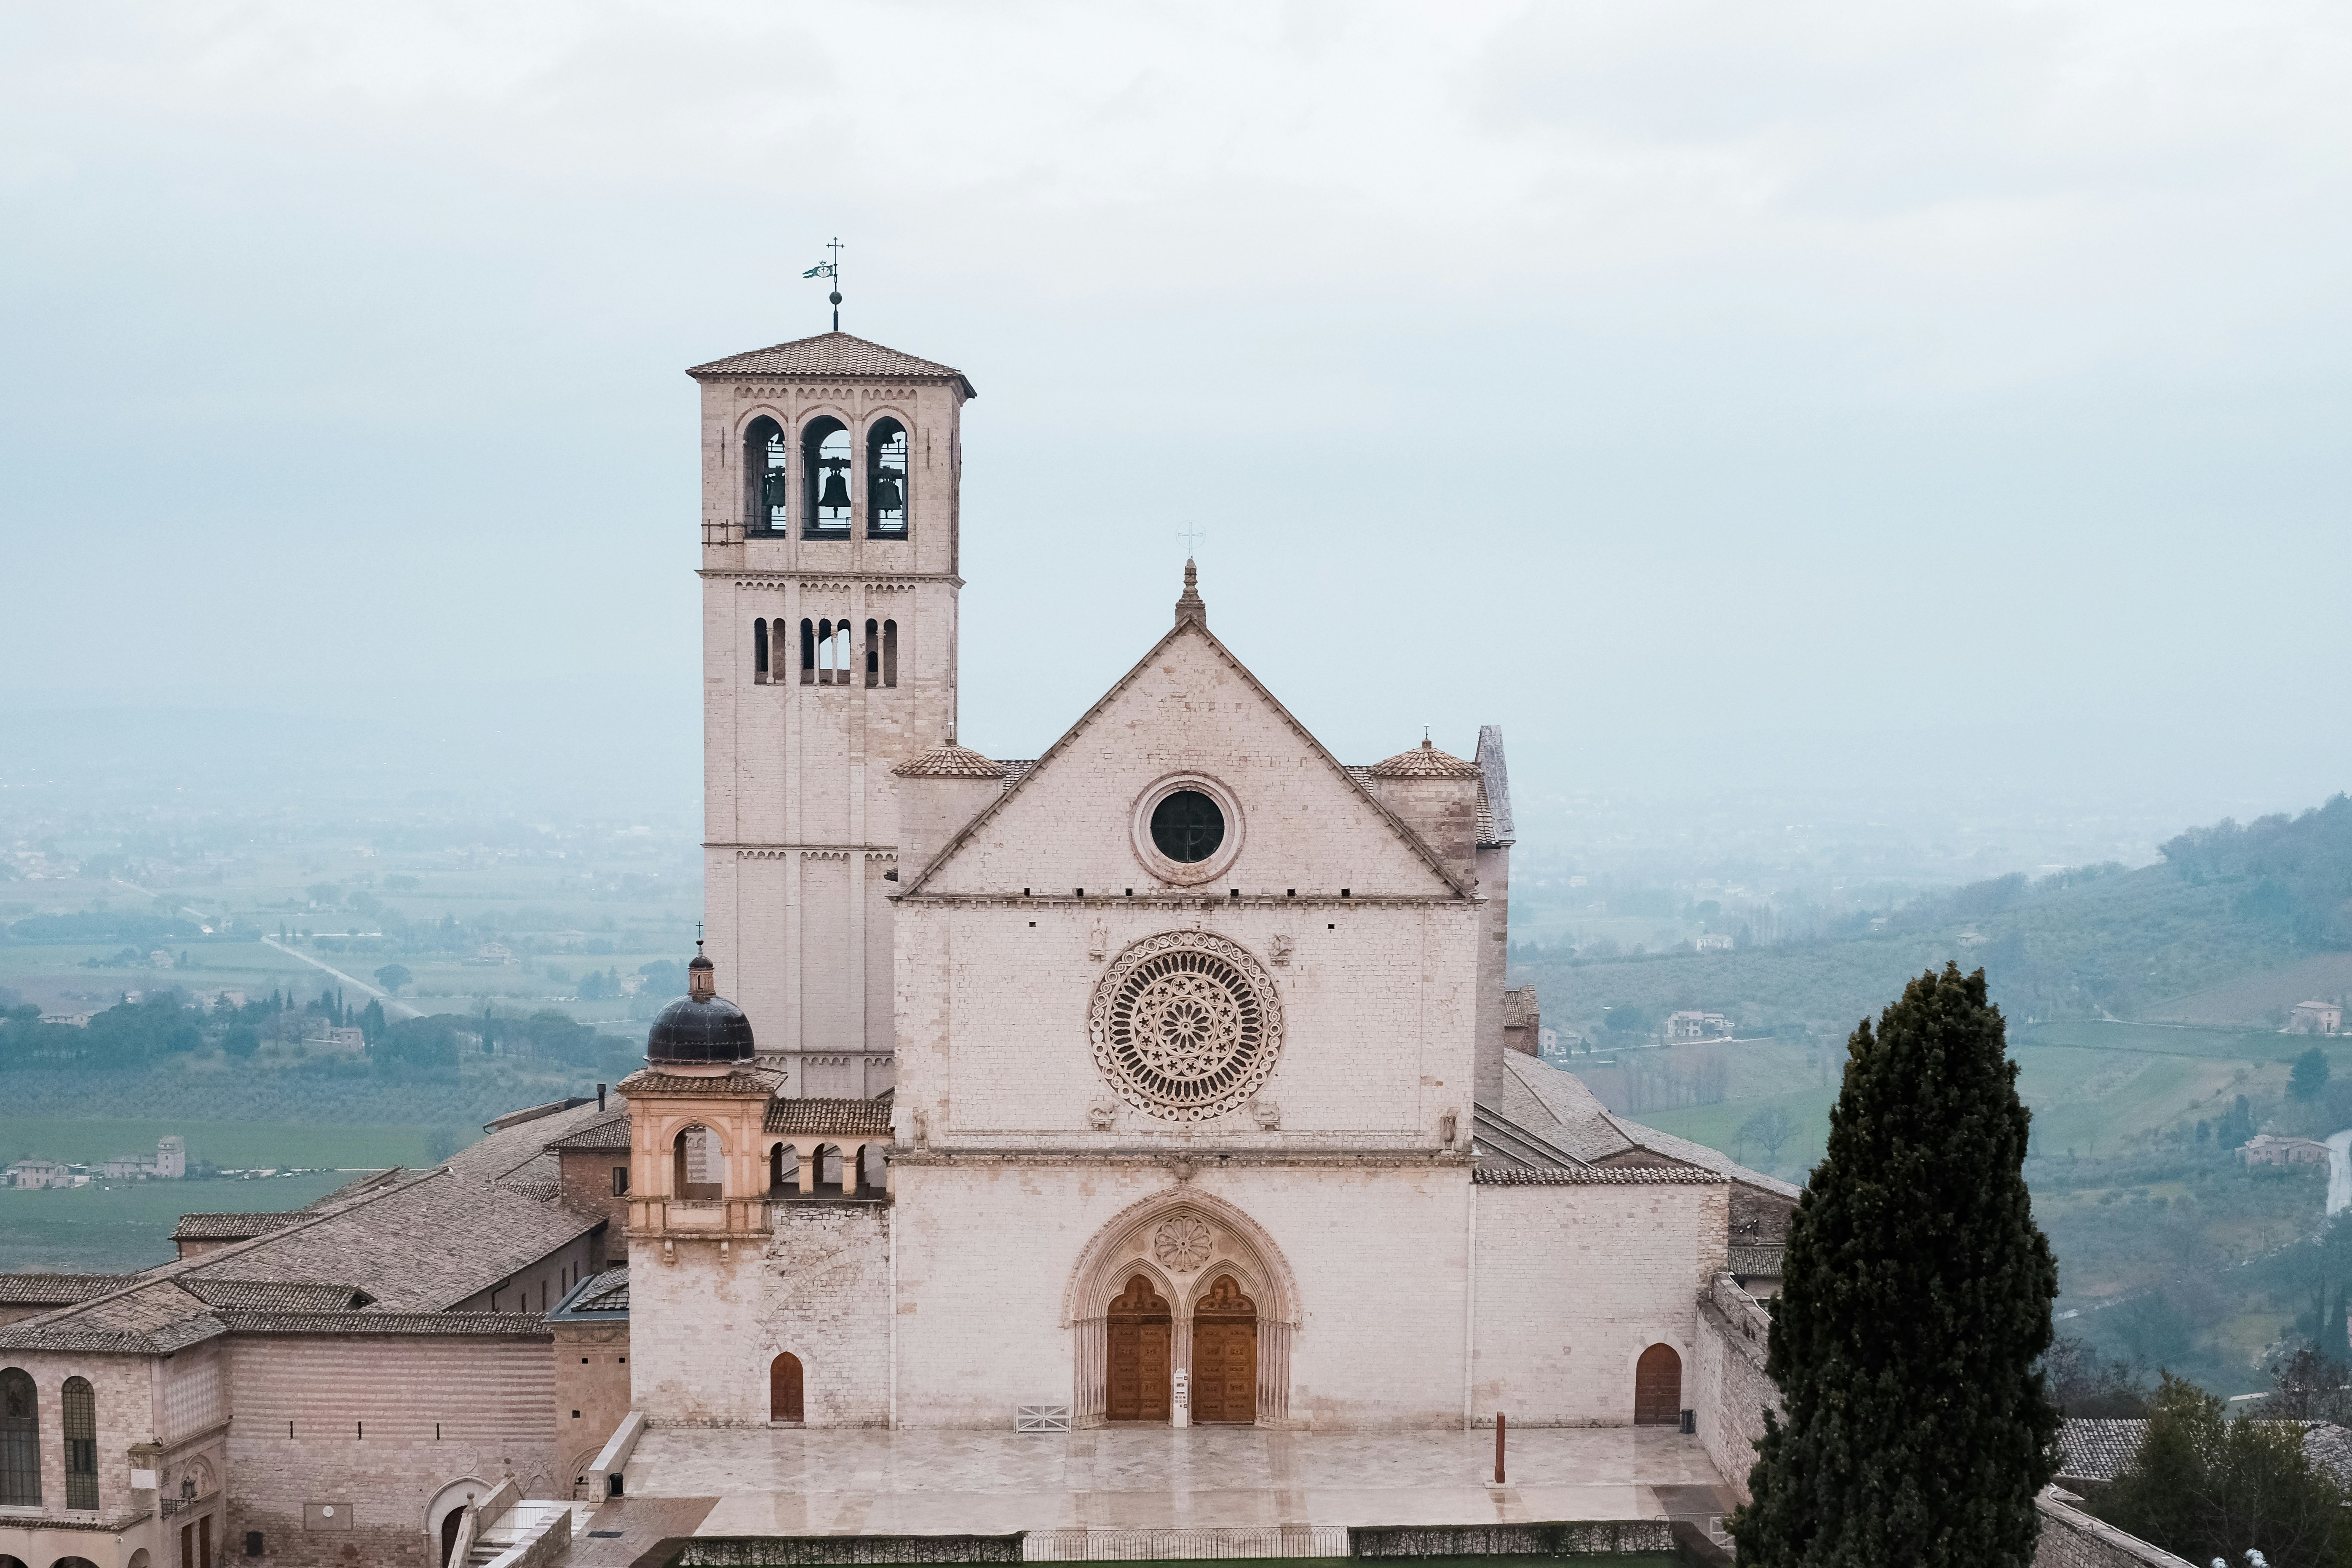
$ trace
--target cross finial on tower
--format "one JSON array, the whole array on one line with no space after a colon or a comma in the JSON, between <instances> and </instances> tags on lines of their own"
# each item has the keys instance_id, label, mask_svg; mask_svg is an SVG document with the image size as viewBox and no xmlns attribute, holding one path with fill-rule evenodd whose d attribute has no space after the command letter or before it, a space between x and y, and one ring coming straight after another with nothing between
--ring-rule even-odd
<instances>
[{"instance_id":1,"label":"cross finial on tower","mask_svg":"<svg viewBox=\"0 0 2352 1568\"><path fill-rule=\"evenodd\" d=\"M1189 555L1185 566L1182 592L1175 605L1175 622L1180 626L1189 619L1205 629L1207 617L1205 605L1197 589L1197 566Z\"/></svg>"},{"instance_id":2,"label":"cross finial on tower","mask_svg":"<svg viewBox=\"0 0 2352 1568\"><path fill-rule=\"evenodd\" d=\"M830 279L834 284L828 298L833 308L833 331L840 331L839 310L842 299L839 284L839 269L838 252L845 247L835 236L824 247L832 253L832 260L811 267L803 275L804 279L824 278Z\"/></svg>"},{"instance_id":3,"label":"cross finial on tower","mask_svg":"<svg viewBox=\"0 0 2352 1568\"><path fill-rule=\"evenodd\" d=\"M1205 531L1195 521L1188 521L1187 528L1179 531L1178 537L1188 544L1188 558L1197 554L1197 545L1205 536Z\"/></svg>"}]
</instances>

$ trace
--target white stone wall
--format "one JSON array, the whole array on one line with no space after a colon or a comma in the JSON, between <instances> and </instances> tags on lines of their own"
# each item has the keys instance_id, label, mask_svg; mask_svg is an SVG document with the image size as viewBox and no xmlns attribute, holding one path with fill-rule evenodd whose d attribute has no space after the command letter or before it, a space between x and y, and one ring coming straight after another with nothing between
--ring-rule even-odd
<instances>
[{"instance_id":1,"label":"white stone wall","mask_svg":"<svg viewBox=\"0 0 2352 1568\"><path fill-rule=\"evenodd\" d=\"M1693 1407L1699 1358L1697 1289L1725 1264L1727 1186L1712 1183L1476 1187L1476 1336L1471 1403L1474 1420L1489 1425L1498 1408L1515 1424L1532 1426L1627 1425L1633 1419L1634 1365L1644 1348L1661 1342L1672 1345L1683 1362L1683 1407Z\"/></svg>"},{"instance_id":2,"label":"white stone wall","mask_svg":"<svg viewBox=\"0 0 2352 1568\"><path fill-rule=\"evenodd\" d=\"M1295 1425L1337 1429L1442 1426L1461 1420L1468 1173L1461 1164L1370 1166L1203 1165L1185 1183L1159 1164L899 1164L895 1173L900 1204L898 1316L898 1415L903 1426L1007 1427L1019 1404L1072 1402L1076 1371L1069 1310L1074 1276L1090 1242L1139 1203L1202 1195L1230 1205L1260 1228L1295 1287L1288 1409ZM1213 1264L1183 1278L1190 1284L1214 1274Z\"/></svg>"},{"instance_id":3,"label":"white stone wall","mask_svg":"<svg viewBox=\"0 0 2352 1568\"><path fill-rule=\"evenodd\" d=\"M888 1422L890 1205L878 1202L814 1202L770 1205L775 1228L764 1248L731 1246L723 1257L716 1241L678 1240L667 1263L656 1246L641 1246L631 1271L631 1404L658 1425L757 1426L770 1424L770 1365L779 1351L794 1353L803 1364L803 1419L811 1426L882 1426Z\"/></svg>"},{"instance_id":4,"label":"white stone wall","mask_svg":"<svg viewBox=\"0 0 2352 1568\"><path fill-rule=\"evenodd\" d=\"M1698 1373L1696 1396L1687 1402L1696 1413L1700 1442L1726 1482L1745 1501L1749 1496L1747 1479L1756 1460L1754 1445L1764 1434L1763 1413L1781 1410L1778 1391L1765 1373L1770 1321L1760 1306L1726 1273L1707 1283L1700 1301Z\"/></svg>"}]
</instances>

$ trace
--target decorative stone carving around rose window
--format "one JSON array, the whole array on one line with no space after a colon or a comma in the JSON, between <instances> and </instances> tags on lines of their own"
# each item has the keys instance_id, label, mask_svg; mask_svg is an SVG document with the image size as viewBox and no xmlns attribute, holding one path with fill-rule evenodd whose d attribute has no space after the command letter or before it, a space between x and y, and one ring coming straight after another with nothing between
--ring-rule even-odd
<instances>
[{"instance_id":1,"label":"decorative stone carving around rose window","mask_svg":"<svg viewBox=\"0 0 2352 1568\"><path fill-rule=\"evenodd\" d=\"M1155 1232L1153 1247L1156 1257L1164 1267L1186 1273L1206 1264L1213 1250L1214 1234L1211 1226L1196 1215L1180 1215L1161 1224Z\"/></svg>"},{"instance_id":2,"label":"decorative stone carving around rose window","mask_svg":"<svg viewBox=\"0 0 2352 1568\"><path fill-rule=\"evenodd\" d=\"M1199 930L1161 933L1132 944L1109 963L1095 989L1089 1017L1097 1064L1115 1093L1130 1105L1160 1120L1192 1123L1212 1119L1245 1104L1273 1074L1280 1052L1283 1016L1274 982L1244 949L1223 937Z\"/></svg>"}]
</instances>

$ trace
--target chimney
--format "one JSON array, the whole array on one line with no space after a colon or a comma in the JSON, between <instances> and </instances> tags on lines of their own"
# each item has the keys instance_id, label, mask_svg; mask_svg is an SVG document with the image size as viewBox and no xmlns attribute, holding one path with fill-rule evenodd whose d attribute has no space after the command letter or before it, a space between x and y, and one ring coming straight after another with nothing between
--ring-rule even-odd
<instances>
[{"instance_id":1,"label":"chimney","mask_svg":"<svg viewBox=\"0 0 2352 1568\"><path fill-rule=\"evenodd\" d=\"M596 1095L598 1110L601 1113L606 1111L606 1101L607 1085L600 1081L596 1086Z\"/></svg>"}]
</instances>

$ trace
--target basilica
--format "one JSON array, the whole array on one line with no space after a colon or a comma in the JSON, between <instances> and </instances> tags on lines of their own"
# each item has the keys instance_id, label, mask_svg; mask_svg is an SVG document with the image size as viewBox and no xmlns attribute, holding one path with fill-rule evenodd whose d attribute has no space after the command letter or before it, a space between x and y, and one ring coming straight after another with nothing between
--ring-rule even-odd
<instances>
[{"instance_id":1,"label":"basilica","mask_svg":"<svg viewBox=\"0 0 2352 1568\"><path fill-rule=\"evenodd\" d=\"M1027 1421L1381 1429L1474 1423L1498 1406L1543 1424L1680 1423L1695 1405L1699 1301L1717 1275L1769 1279L1793 1188L1609 1113L1572 1077L1539 1060L1535 995L1505 988L1512 811L1501 731L1483 726L1467 758L1422 741L1366 766L1336 758L1244 662L1249 628L1217 626L1191 563L1165 629L1041 757L999 761L958 735L961 419L975 389L958 370L836 332L701 364L702 552L709 997L681 1002L654 1030L647 1069L629 1079L633 1403L652 1423L992 1427Z\"/></svg>"}]
</instances>

